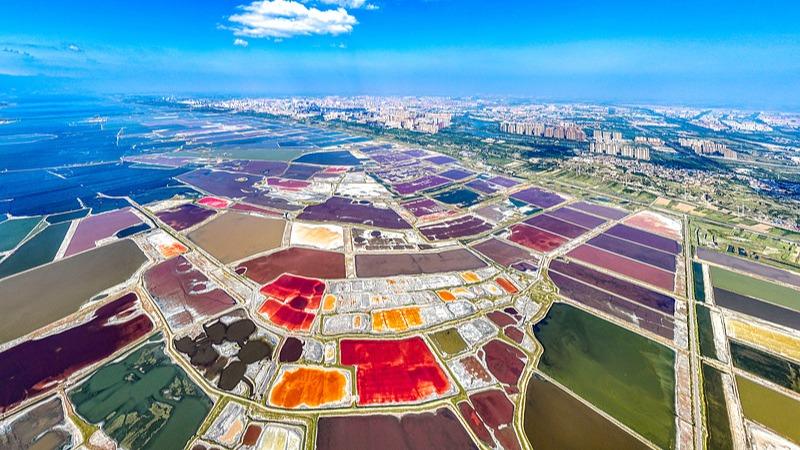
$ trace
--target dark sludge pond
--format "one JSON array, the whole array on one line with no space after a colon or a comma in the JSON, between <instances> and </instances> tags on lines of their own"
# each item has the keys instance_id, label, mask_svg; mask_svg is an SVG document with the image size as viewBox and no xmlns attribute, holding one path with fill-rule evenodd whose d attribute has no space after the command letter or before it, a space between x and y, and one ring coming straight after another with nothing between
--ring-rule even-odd
<instances>
[{"instance_id":1,"label":"dark sludge pond","mask_svg":"<svg viewBox=\"0 0 800 450\"><path fill-rule=\"evenodd\" d=\"M209 381L217 380L217 387L227 391L235 389L238 384L244 380L248 365L271 359L274 351L272 344L261 338L251 338L256 331L256 325L249 319L243 318L227 324L218 321L205 325L203 332L193 338L186 336L174 340L175 348L189 358L191 364L199 369ZM229 358L222 356L216 347L226 343L236 343L238 351L234 358Z\"/></svg>"}]
</instances>

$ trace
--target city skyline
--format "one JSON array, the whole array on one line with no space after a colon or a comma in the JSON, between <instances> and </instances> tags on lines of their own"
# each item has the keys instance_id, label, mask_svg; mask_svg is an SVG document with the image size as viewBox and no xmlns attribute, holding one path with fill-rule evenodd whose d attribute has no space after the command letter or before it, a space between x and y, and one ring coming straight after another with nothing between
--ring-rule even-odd
<instances>
[{"instance_id":1,"label":"city skyline","mask_svg":"<svg viewBox=\"0 0 800 450\"><path fill-rule=\"evenodd\" d=\"M0 84L7 92L207 94L246 95L475 95L528 97L544 101L585 101L623 103L649 103L793 110L800 109L800 35L794 22L800 7L792 2L727 2L724 8L711 2L658 2L645 5L626 1L600 5L568 3L515 2L488 7L480 2L365 0L247 1L195 5L184 1L163 5L148 1L133 5L115 5L83 0L67 5L33 2L23 5L8 5L0 23Z\"/></svg>"}]
</instances>

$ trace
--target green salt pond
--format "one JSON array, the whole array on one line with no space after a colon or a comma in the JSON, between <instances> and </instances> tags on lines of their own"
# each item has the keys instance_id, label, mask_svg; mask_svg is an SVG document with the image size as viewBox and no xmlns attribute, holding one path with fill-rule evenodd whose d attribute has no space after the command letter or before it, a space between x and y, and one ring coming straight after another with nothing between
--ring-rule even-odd
<instances>
[{"instance_id":1,"label":"green salt pond","mask_svg":"<svg viewBox=\"0 0 800 450\"><path fill-rule=\"evenodd\" d=\"M696 262L692 262L692 272L694 296L695 299L700 302L706 302L705 287L703 275L703 267L701 263Z\"/></svg>"},{"instance_id":2,"label":"green salt pond","mask_svg":"<svg viewBox=\"0 0 800 450\"><path fill-rule=\"evenodd\" d=\"M53 260L69 228L70 222L60 224L48 226L23 244L0 264L0 278L4 278L47 263Z\"/></svg>"},{"instance_id":3,"label":"green salt pond","mask_svg":"<svg viewBox=\"0 0 800 450\"><path fill-rule=\"evenodd\" d=\"M524 406L523 427L525 435L535 450L583 449L590 448L598 450L646 450L648 446L597 412L554 384L535 374L529 381L527 386Z\"/></svg>"},{"instance_id":4,"label":"green salt pond","mask_svg":"<svg viewBox=\"0 0 800 450\"><path fill-rule=\"evenodd\" d=\"M800 311L800 291L758 279L750 277L728 270L713 266L709 268L713 286L742 295L758 299L796 311Z\"/></svg>"},{"instance_id":5,"label":"green salt pond","mask_svg":"<svg viewBox=\"0 0 800 450\"><path fill-rule=\"evenodd\" d=\"M534 334L545 349L539 364L540 370L570 390L599 408L662 448L673 448L675 444L675 402L674 351L647 338L566 304L558 303L553 305L545 318L534 326Z\"/></svg>"},{"instance_id":6,"label":"green salt pond","mask_svg":"<svg viewBox=\"0 0 800 450\"><path fill-rule=\"evenodd\" d=\"M119 361L103 366L69 394L78 415L90 423L102 426L103 430L122 447L146 450L169 449L182 449L195 434L211 408L212 402L193 382L164 352L164 344L159 335Z\"/></svg>"},{"instance_id":7,"label":"green salt pond","mask_svg":"<svg viewBox=\"0 0 800 450\"><path fill-rule=\"evenodd\" d=\"M800 402L785 395L741 376L735 376L743 412L745 417L766 427L796 444L800 444Z\"/></svg>"},{"instance_id":8,"label":"green salt pond","mask_svg":"<svg viewBox=\"0 0 800 450\"><path fill-rule=\"evenodd\" d=\"M38 217L13 219L0 222L0 252L10 251L20 243L36 226L42 220Z\"/></svg>"},{"instance_id":9,"label":"green salt pond","mask_svg":"<svg viewBox=\"0 0 800 450\"><path fill-rule=\"evenodd\" d=\"M702 364L702 378L704 415L706 428L705 439L707 449L711 449L728 450L733 448L733 444L727 407L724 391L722 376L720 371L706 364Z\"/></svg>"},{"instance_id":10,"label":"green salt pond","mask_svg":"<svg viewBox=\"0 0 800 450\"><path fill-rule=\"evenodd\" d=\"M448 329L436 332L430 335L435 345L439 350L448 355L455 355L462 352L467 348L467 344L460 335L454 328Z\"/></svg>"},{"instance_id":11,"label":"green salt pond","mask_svg":"<svg viewBox=\"0 0 800 450\"><path fill-rule=\"evenodd\" d=\"M698 335L700 352L702 356L715 359L718 359L714 339L711 312L707 307L697 304L696 307L696 314L698 330Z\"/></svg>"},{"instance_id":12,"label":"green salt pond","mask_svg":"<svg viewBox=\"0 0 800 450\"><path fill-rule=\"evenodd\" d=\"M731 355L734 366L738 368L790 390L800 393L800 364L743 344L731 340L730 345Z\"/></svg>"}]
</instances>

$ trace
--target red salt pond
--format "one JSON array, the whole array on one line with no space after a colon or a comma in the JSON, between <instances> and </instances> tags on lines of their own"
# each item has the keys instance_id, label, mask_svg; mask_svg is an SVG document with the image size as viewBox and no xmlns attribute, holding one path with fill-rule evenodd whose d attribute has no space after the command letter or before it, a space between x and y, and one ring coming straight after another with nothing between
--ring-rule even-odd
<instances>
[{"instance_id":1,"label":"red salt pond","mask_svg":"<svg viewBox=\"0 0 800 450\"><path fill-rule=\"evenodd\" d=\"M132 226L142 223L141 219L128 208L113 211L85 218L80 221L64 254L65 257L70 256L83 251L95 248L97 241L113 236L119 231Z\"/></svg>"},{"instance_id":2,"label":"red salt pond","mask_svg":"<svg viewBox=\"0 0 800 450\"><path fill-rule=\"evenodd\" d=\"M356 380L359 405L418 402L442 395L449 391L451 386L450 382L429 348L419 336L400 340L359 340L345 339L340 342L341 364L356 366Z\"/></svg>"},{"instance_id":3,"label":"red salt pond","mask_svg":"<svg viewBox=\"0 0 800 450\"><path fill-rule=\"evenodd\" d=\"M342 253L295 247L291 247L268 255L248 260L237 267L237 274L242 267L246 276L260 284L273 280L282 274L287 273L304 277L326 279L338 279L345 278L345 259Z\"/></svg>"},{"instance_id":4,"label":"red salt pond","mask_svg":"<svg viewBox=\"0 0 800 450\"><path fill-rule=\"evenodd\" d=\"M505 385L510 392L518 392L517 384L523 372L527 359L525 355L521 350L502 341L495 339L485 344L482 348L485 353L484 359L488 370L500 383Z\"/></svg>"},{"instance_id":5,"label":"red salt pond","mask_svg":"<svg viewBox=\"0 0 800 450\"><path fill-rule=\"evenodd\" d=\"M217 209L224 209L228 207L230 203L228 200L216 197L206 196L208 197L204 197L197 201L198 204L205 206L211 207Z\"/></svg>"},{"instance_id":6,"label":"red salt pond","mask_svg":"<svg viewBox=\"0 0 800 450\"><path fill-rule=\"evenodd\" d=\"M529 248L545 253L549 252L558 248L568 241L565 238L524 224L513 225L511 229L512 233L508 239L512 241Z\"/></svg>"},{"instance_id":7,"label":"red salt pond","mask_svg":"<svg viewBox=\"0 0 800 450\"><path fill-rule=\"evenodd\" d=\"M306 331L310 329L315 317L325 290L325 283L319 280L303 278L291 275L284 275L265 286L259 291L268 298L259 308L259 312L268 316L273 323L288 330L301 330Z\"/></svg>"},{"instance_id":8,"label":"red salt pond","mask_svg":"<svg viewBox=\"0 0 800 450\"><path fill-rule=\"evenodd\" d=\"M513 427L514 405L501 390L494 389L469 395L469 399L473 406L471 406L465 402L459 403L460 411L471 427L482 440L488 435L486 427L490 428L493 432L495 440L499 443L499 447L508 450L516 450L522 448ZM496 447L493 442L486 442L492 447Z\"/></svg>"},{"instance_id":9,"label":"red salt pond","mask_svg":"<svg viewBox=\"0 0 800 450\"><path fill-rule=\"evenodd\" d=\"M609 252L587 245L583 245L567 253L568 256L612 271L670 291L674 290L674 274L670 272Z\"/></svg>"}]
</instances>

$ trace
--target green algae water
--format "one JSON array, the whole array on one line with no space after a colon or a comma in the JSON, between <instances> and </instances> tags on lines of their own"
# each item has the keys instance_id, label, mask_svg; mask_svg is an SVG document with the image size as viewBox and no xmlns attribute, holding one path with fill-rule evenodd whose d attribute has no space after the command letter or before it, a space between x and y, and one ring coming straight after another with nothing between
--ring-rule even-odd
<instances>
[{"instance_id":1,"label":"green algae water","mask_svg":"<svg viewBox=\"0 0 800 450\"><path fill-rule=\"evenodd\" d=\"M640 335L566 304L558 303L553 305L545 318L534 326L534 334L545 349L539 364L540 370L558 382L662 448L673 448L675 444L675 400L674 351Z\"/></svg>"},{"instance_id":2,"label":"green algae water","mask_svg":"<svg viewBox=\"0 0 800 450\"><path fill-rule=\"evenodd\" d=\"M702 379L704 415L706 427L706 431L705 440L707 449L722 450L733 449L733 444L727 407L724 391L722 376L720 371L706 364L702 364Z\"/></svg>"},{"instance_id":3,"label":"green algae water","mask_svg":"<svg viewBox=\"0 0 800 450\"><path fill-rule=\"evenodd\" d=\"M78 414L92 424L101 425L105 432L123 447L147 450L182 448L195 434L211 408L211 401L192 381L180 367L173 363L165 353L163 342L148 342L121 360L102 367L72 392L70 397Z\"/></svg>"},{"instance_id":4,"label":"green algae water","mask_svg":"<svg viewBox=\"0 0 800 450\"><path fill-rule=\"evenodd\" d=\"M697 304L696 307L696 314L698 330L698 335L700 352L703 356L714 359L718 359L714 339L711 313L708 307Z\"/></svg>"},{"instance_id":5,"label":"green algae water","mask_svg":"<svg viewBox=\"0 0 800 450\"><path fill-rule=\"evenodd\" d=\"M529 381L526 390L523 423L524 434L535 450L579 449L590 448L598 450L645 450L650 447L562 389L538 375L533 375Z\"/></svg>"},{"instance_id":6,"label":"green algae water","mask_svg":"<svg viewBox=\"0 0 800 450\"><path fill-rule=\"evenodd\" d=\"M796 444L800 444L800 402L788 396L743 377L736 375L736 382L744 415L749 419L763 425Z\"/></svg>"}]
</instances>

